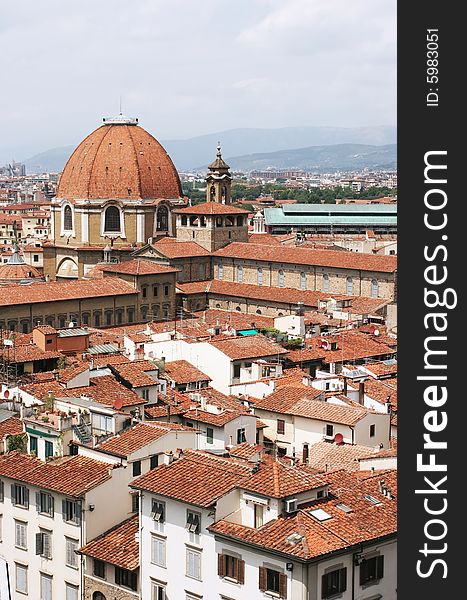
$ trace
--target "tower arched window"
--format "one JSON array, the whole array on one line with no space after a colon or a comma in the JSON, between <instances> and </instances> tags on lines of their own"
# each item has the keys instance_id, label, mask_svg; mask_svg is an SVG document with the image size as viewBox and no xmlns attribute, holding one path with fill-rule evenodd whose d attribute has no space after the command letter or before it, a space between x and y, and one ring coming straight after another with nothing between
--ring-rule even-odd
<instances>
[{"instance_id":1,"label":"tower arched window","mask_svg":"<svg viewBox=\"0 0 467 600\"><path fill-rule=\"evenodd\" d=\"M216 186L211 186L210 191L210 197L211 201L215 201L216 194L215 187Z\"/></svg>"},{"instance_id":2,"label":"tower arched window","mask_svg":"<svg viewBox=\"0 0 467 600\"><path fill-rule=\"evenodd\" d=\"M64 231L72 231L73 229L72 208L68 205L67 204L64 208L63 213L63 227Z\"/></svg>"},{"instance_id":3,"label":"tower arched window","mask_svg":"<svg viewBox=\"0 0 467 600\"><path fill-rule=\"evenodd\" d=\"M348 276L346 280L346 294L349 295L353 295L353 281L352 277Z\"/></svg>"},{"instance_id":4,"label":"tower arched window","mask_svg":"<svg viewBox=\"0 0 467 600\"><path fill-rule=\"evenodd\" d=\"M371 297L376 298L378 297L379 291L379 287L377 279L372 279L371 282Z\"/></svg>"},{"instance_id":5,"label":"tower arched window","mask_svg":"<svg viewBox=\"0 0 467 600\"><path fill-rule=\"evenodd\" d=\"M322 285L322 291L325 292L329 292L329 275L326 273L323 274Z\"/></svg>"},{"instance_id":6,"label":"tower arched window","mask_svg":"<svg viewBox=\"0 0 467 600\"><path fill-rule=\"evenodd\" d=\"M121 225L120 212L117 206L110 206L106 208L105 215L104 228L105 232L121 232Z\"/></svg>"},{"instance_id":7,"label":"tower arched window","mask_svg":"<svg viewBox=\"0 0 467 600\"><path fill-rule=\"evenodd\" d=\"M165 206L160 206L157 211L157 231L168 231L169 215L168 208Z\"/></svg>"},{"instance_id":8,"label":"tower arched window","mask_svg":"<svg viewBox=\"0 0 467 600\"><path fill-rule=\"evenodd\" d=\"M224 203L226 198L227 192L227 190L225 186L223 186L222 189L222 200Z\"/></svg>"}]
</instances>

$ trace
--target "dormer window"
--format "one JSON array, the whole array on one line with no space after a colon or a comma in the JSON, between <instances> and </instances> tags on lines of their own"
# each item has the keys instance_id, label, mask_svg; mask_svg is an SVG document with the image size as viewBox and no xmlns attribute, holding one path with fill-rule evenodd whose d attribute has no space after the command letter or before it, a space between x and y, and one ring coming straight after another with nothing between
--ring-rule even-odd
<instances>
[{"instance_id":1,"label":"dormer window","mask_svg":"<svg viewBox=\"0 0 467 600\"><path fill-rule=\"evenodd\" d=\"M200 534L200 528L201 516L199 513L188 510L187 513L187 518L186 527L189 532L195 534Z\"/></svg>"},{"instance_id":2,"label":"dormer window","mask_svg":"<svg viewBox=\"0 0 467 600\"><path fill-rule=\"evenodd\" d=\"M151 516L155 522L163 523L165 519L165 507L164 503L155 500L152 501L152 507Z\"/></svg>"}]
</instances>

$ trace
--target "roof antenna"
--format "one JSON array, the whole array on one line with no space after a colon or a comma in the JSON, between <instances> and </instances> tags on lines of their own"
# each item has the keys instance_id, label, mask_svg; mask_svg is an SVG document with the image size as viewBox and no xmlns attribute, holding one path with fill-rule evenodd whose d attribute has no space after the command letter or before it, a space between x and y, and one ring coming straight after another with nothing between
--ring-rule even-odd
<instances>
[{"instance_id":1,"label":"roof antenna","mask_svg":"<svg viewBox=\"0 0 467 600\"><path fill-rule=\"evenodd\" d=\"M120 94L119 101L119 113L121 117L122 115L122 97Z\"/></svg>"}]
</instances>

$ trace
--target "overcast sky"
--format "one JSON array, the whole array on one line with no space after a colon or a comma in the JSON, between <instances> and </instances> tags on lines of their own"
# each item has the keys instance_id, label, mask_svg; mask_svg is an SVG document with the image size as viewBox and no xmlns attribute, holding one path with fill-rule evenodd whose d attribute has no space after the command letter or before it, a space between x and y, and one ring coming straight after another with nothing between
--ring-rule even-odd
<instances>
[{"instance_id":1,"label":"overcast sky","mask_svg":"<svg viewBox=\"0 0 467 600\"><path fill-rule=\"evenodd\" d=\"M138 116L142 125L159 139L183 138L240 127L275 127L309 125L359 126L396 124L396 0L79 0L4 0L0 15L0 46L2 91L0 97L0 164L13 158L23 159L36 152L59 146L75 144L101 123L102 116L117 114L121 95L125 115Z\"/></svg>"}]
</instances>

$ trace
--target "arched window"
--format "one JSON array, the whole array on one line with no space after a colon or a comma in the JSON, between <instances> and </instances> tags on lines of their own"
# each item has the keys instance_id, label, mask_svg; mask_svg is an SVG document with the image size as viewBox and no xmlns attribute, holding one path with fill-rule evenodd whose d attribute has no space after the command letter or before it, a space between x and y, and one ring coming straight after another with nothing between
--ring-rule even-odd
<instances>
[{"instance_id":1,"label":"arched window","mask_svg":"<svg viewBox=\"0 0 467 600\"><path fill-rule=\"evenodd\" d=\"M106 600L106 598L103 593L99 592L101 591L97 591L93 593L92 600Z\"/></svg>"},{"instance_id":2,"label":"arched window","mask_svg":"<svg viewBox=\"0 0 467 600\"><path fill-rule=\"evenodd\" d=\"M372 279L371 282L371 297L376 298L378 297L379 293L379 287L378 282L376 279Z\"/></svg>"},{"instance_id":3,"label":"arched window","mask_svg":"<svg viewBox=\"0 0 467 600\"><path fill-rule=\"evenodd\" d=\"M227 190L225 186L223 186L222 189L222 201L225 201L227 193Z\"/></svg>"},{"instance_id":4,"label":"arched window","mask_svg":"<svg viewBox=\"0 0 467 600\"><path fill-rule=\"evenodd\" d=\"M353 295L353 281L352 277L348 276L346 280L346 294L349 295Z\"/></svg>"},{"instance_id":5,"label":"arched window","mask_svg":"<svg viewBox=\"0 0 467 600\"><path fill-rule=\"evenodd\" d=\"M117 206L108 206L105 212L105 216L104 227L105 232L121 232L120 212Z\"/></svg>"},{"instance_id":6,"label":"arched window","mask_svg":"<svg viewBox=\"0 0 467 600\"><path fill-rule=\"evenodd\" d=\"M181 218L181 224L182 226L186 226L187 224L187 216L185 215L184 214Z\"/></svg>"},{"instance_id":7,"label":"arched window","mask_svg":"<svg viewBox=\"0 0 467 600\"><path fill-rule=\"evenodd\" d=\"M96 327L100 327L101 321L101 316L99 312L95 312L97 313L94 313L94 326Z\"/></svg>"},{"instance_id":8,"label":"arched window","mask_svg":"<svg viewBox=\"0 0 467 600\"><path fill-rule=\"evenodd\" d=\"M220 303L216 303L215 307L217 308L215 309L220 309L221 308L221 304Z\"/></svg>"},{"instance_id":9,"label":"arched window","mask_svg":"<svg viewBox=\"0 0 467 600\"><path fill-rule=\"evenodd\" d=\"M325 292L329 292L329 275L326 273L323 274L322 285L322 291Z\"/></svg>"},{"instance_id":10,"label":"arched window","mask_svg":"<svg viewBox=\"0 0 467 600\"><path fill-rule=\"evenodd\" d=\"M261 315L262 313L263 312L259 309L257 309L256 312L256 314Z\"/></svg>"},{"instance_id":11,"label":"arched window","mask_svg":"<svg viewBox=\"0 0 467 600\"><path fill-rule=\"evenodd\" d=\"M263 283L263 270L260 266L257 270L257 285L262 285Z\"/></svg>"},{"instance_id":12,"label":"arched window","mask_svg":"<svg viewBox=\"0 0 467 600\"><path fill-rule=\"evenodd\" d=\"M168 231L169 215L168 208L165 206L160 206L157 211L157 231Z\"/></svg>"},{"instance_id":13,"label":"arched window","mask_svg":"<svg viewBox=\"0 0 467 600\"><path fill-rule=\"evenodd\" d=\"M63 213L63 227L64 231L72 231L73 229L72 208L68 205L67 204L64 208Z\"/></svg>"},{"instance_id":14,"label":"arched window","mask_svg":"<svg viewBox=\"0 0 467 600\"><path fill-rule=\"evenodd\" d=\"M282 269L278 271L278 286L281 287L285 287L285 274L283 270Z\"/></svg>"},{"instance_id":15,"label":"arched window","mask_svg":"<svg viewBox=\"0 0 467 600\"><path fill-rule=\"evenodd\" d=\"M302 290L306 290L306 274L305 272L301 272L300 275L300 289Z\"/></svg>"},{"instance_id":16,"label":"arched window","mask_svg":"<svg viewBox=\"0 0 467 600\"><path fill-rule=\"evenodd\" d=\"M242 283L243 281L243 266L239 265L238 267L237 265L237 282Z\"/></svg>"},{"instance_id":17,"label":"arched window","mask_svg":"<svg viewBox=\"0 0 467 600\"><path fill-rule=\"evenodd\" d=\"M211 186L210 191L210 197L211 201L215 201L216 194L215 187L213 186Z\"/></svg>"},{"instance_id":18,"label":"arched window","mask_svg":"<svg viewBox=\"0 0 467 600\"><path fill-rule=\"evenodd\" d=\"M241 307L239 306L237 306L235 310L238 312L241 312Z\"/></svg>"},{"instance_id":19,"label":"arched window","mask_svg":"<svg viewBox=\"0 0 467 600\"><path fill-rule=\"evenodd\" d=\"M243 227L243 216L238 216L237 219L237 226L241 227L242 225Z\"/></svg>"}]
</instances>

